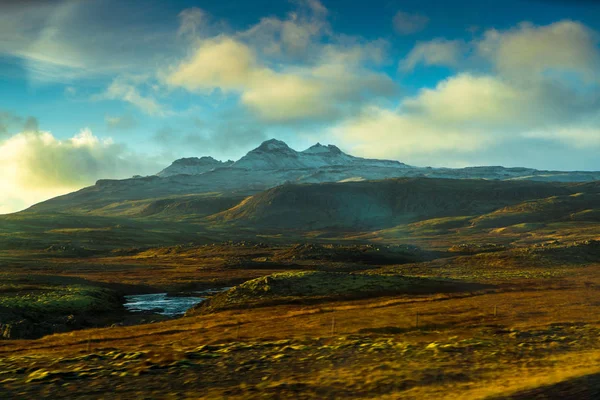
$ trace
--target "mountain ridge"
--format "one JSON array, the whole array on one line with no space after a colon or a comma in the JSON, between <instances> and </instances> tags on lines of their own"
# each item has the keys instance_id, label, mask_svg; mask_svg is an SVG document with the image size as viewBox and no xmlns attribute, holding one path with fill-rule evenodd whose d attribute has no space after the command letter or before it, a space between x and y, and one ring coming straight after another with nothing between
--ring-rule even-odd
<instances>
[{"instance_id":1,"label":"mountain ridge","mask_svg":"<svg viewBox=\"0 0 600 400\"><path fill-rule=\"evenodd\" d=\"M219 161L210 156L183 158L176 160L168 167L155 175L162 177L167 177L180 174L191 175L201 174L219 168L229 168L260 170L299 169L314 169L326 167L345 166L377 166L386 167L409 168L409 166L398 161L360 158L347 154L333 144L325 145L318 143L302 151L297 151L288 146L285 142L275 139L270 139L262 143L235 162L230 160L225 162Z\"/></svg>"},{"instance_id":2,"label":"mountain ridge","mask_svg":"<svg viewBox=\"0 0 600 400\"><path fill-rule=\"evenodd\" d=\"M232 160L225 161L225 162L217 160L210 156L204 156L202 157L192 157L177 159L171 165L157 173L156 176L163 177L174 176L172 175L183 174L192 175L199 174L210 171L216 168L229 166L233 164Z\"/></svg>"},{"instance_id":3,"label":"mountain ridge","mask_svg":"<svg viewBox=\"0 0 600 400\"><path fill-rule=\"evenodd\" d=\"M542 171L529 168L507 168L499 166L470 167L458 169L409 166L398 161L367 159L353 156L345 153L335 145L323 145L318 143L302 151L296 151L280 140L272 139L266 141L236 161L219 161L209 156L184 158L174 161L171 165L155 175L125 179L100 179L92 186L36 204L27 210L33 212L54 212L97 213L101 210L122 209L129 203L190 195L243 197L252 195L286 183L307 184L339 182L343 183L402 178L463 179L476 179L505 181L588 182L600 180L600 172L573 171ZM159 206L183 209L190 208L190 200L176 207L170 202L159 202ZM193 202L193 208L210 204L210 210L216 210L213 203L205 199Z\"/></svg>"},{"instance_id":4,"label":"mountain ridge","mask_svg":"<svg viewBox=\"0 0 600 400\"><path fill-rule=\"evenodd\" d=\"M353 156L344 152L338 147L332 144L324 145L319 142L302 151L294 150L281 140L270 139L263 142L238 160L219 161L210 156L182 158L174 161L172 164L155 175L161 177L170 177L176 175L199 175L222 168L268 171L277 170L318 170L324 168L391 168L403 171L389 171L381 176L373 177L367 173L365 179L381 179L389 177L413 177L417 176L434 178L469 179L496 179L500 180L519 179L542 181L573 182L584 182L600 180L600 171L571 171L541 170L525 167L483 166L472 166L461 168L435 167L420 167L408 165L397 160L371 159ZM336 181L355 177L347 176Z\"/></svg>"}]
</instances>

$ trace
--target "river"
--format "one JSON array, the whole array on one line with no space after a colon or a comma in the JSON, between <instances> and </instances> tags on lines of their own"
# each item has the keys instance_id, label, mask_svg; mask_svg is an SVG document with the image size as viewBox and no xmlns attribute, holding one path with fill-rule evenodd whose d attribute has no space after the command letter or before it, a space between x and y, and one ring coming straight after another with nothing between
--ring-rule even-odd
<instances>
[{"instance_id":1,"label":"river","mask_svg":"<svg viewBox=\"0 0 600 400\"><path fill-rule=\"evenodd\" d=\"M171 296L165 293L142 294L125 296L126 301L124 305L127 310L131 312L149 312L153 311L159 314L174 317L183 315L187 310L206 299L206 295L217 293L229 289L227 288L213 289L203 291L193 292L194 296Z\"/></svg>"}]
</instances>

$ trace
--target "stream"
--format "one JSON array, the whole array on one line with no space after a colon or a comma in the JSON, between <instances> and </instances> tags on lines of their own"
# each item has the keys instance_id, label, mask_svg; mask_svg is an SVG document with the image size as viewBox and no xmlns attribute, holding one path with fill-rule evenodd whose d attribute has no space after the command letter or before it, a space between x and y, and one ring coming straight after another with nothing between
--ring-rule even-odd
<instances>
[{"instance_id":1,"label":"stream","mask_svg":"<svg viewBox=\"0 0 600 400\"><path fill-rule=\"evenodd\" d=\"M192 292L194 296L173 296L166 293L157 293L147 294L129 295L125 296L125 301L124 305L127 310L131 312L154 312L158 314L174 317L183 315L187 310L206 299L204 296L217 293L230 288L221 288L219 289L212 289L196 292Z\"/></svg>"}]
</instances>

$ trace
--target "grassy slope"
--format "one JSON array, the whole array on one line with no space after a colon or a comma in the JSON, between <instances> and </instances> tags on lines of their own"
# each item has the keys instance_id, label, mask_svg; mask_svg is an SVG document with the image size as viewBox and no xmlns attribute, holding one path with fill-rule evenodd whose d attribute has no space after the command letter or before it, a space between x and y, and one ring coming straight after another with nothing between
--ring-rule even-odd
<instances>
[{"instance_id":1,"label":"grassy slope","mask_svg":"<svg viewBox=\"0 0 600 400\"><path fill-rule=\"evenodd\" d=\"M285 185L244 200L239 196L212 193L108 203L97 209L92 203L85 211L38 213L35 207L26 212L0 217L0 249L44 249L53 245L67 244L72 247L103 251L116 248L172 245L191 242L208 243L217 241L250 239L286 242L298 240L335 241L340 239L398 241L403 243L430 244L437 240L450 246L462 238L508 242L523 239L523 233L541 233L540 240L553 230L564 231L570 227L597 226L599 210L595 184L564 184L421 179L397 179L372 182L354 182L342 184Z\"/></svg>"},{"instance_id":2,"label":"grassy slope","mask_svg":"<svg viewBox=\"0 0 600 400\"><path fill-rule=\"evenodd\" d=\"M146 219L136 219L121 217L83 216L60 213L40 214L26 212L0 216L0 249L10 250L19 249L44 249L50 246L69 244L75 247L81 247L103 251L109 249L145 246L156 246L192 242L206 242L210 240L201 226L193 223L182 223L174 221L158 221Z\"/></svg>"},{"instance_id":3,"label":"grassy slope","mask_svg":"<svg viewBox=\"0 0 600 400\"><path fill-rule=\"evenodd\" d=\"M381 181L330 183L310 185L285 185L257 194L231 209L212 217L214 221L273 228L306 230L336 227L356 229L364 228L368 229L386 227L401 223L408 223L431 218L481 214L524 201L544 198L554 195L568 195L574 193L572 185L529 182L512 182L473 180L420 179L389 179Z\"/></svg>"}]
</instances>

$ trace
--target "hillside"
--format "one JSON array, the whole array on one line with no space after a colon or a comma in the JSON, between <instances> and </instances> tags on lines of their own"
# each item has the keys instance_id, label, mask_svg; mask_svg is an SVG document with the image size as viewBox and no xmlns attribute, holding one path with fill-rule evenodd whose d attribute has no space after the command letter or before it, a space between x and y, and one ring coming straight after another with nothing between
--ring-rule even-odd
<instances>
[{"instance_id":1,"label":"hillside","mask_svg":"<svg viewBox=\"0 0 600 400\"><path fill-rule=\"evenodd\" d=\"M418 178L375 181L315 184L309 185L285 185L254 195L233 208L211 217L213 221L228 223L285 229L306 229L333 228L350 229L359 228L370 229L396 225L431 218L451 216L485 214L500 208L526 201L561 195L569 196L576 191L575 185L522 181L451 180Z\"/></svg>"}]
</instances>

